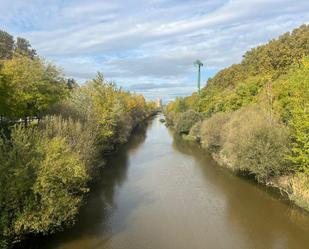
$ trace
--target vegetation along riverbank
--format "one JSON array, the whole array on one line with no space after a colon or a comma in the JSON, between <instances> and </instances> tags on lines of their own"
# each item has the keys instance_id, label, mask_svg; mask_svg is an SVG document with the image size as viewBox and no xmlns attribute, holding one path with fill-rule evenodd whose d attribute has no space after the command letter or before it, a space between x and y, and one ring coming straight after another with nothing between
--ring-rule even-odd
<instances>
[{"instance_id":1,"label":"vegetation along riverbank","mask_svg":"<svg viewBox=\"0 0 309 249\"><path fill-rule=\"evenodd\" d=\"M184 98L178 98L173 102L169 103L165 109L166 119L166 124L175 128L176 132L182 135L186 138L195 140L208 150L219 163L237 172L253 175L258 182L278 188L300 207L309 210L309 70L309 25L303 25L298 28L245 53L242 61L218 72L214 77L209 79L205 87L200 92Z\"/></svg>"},{"instance_id":2,"label":"vegetation along riverbank","mask_svg":"<svg viewBox=\"0 0 309 249\"><path fill-rule=\"evenodd\" d=\"M0 31L0 123L1 127L0 148L0 248L8 248L30 235L51 233L62 229L74 223L85 194L89 191L88 184L97 169L102 163L102 154L112 151L120 144L125 143L133 129L155 112L154 103L146 103L143 96L130 93L119 88L114 83L105 81L102 73L98 73L97 77L80 86L72 79L67 79L56 66L38 56L27 40L18 37L16 41L8 32Z\"/></svg>"}]
</instances>

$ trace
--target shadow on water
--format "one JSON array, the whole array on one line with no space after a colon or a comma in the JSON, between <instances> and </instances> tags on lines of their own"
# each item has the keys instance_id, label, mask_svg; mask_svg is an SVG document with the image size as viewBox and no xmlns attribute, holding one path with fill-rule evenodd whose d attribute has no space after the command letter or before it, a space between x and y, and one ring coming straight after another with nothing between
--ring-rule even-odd
<instances>
[{"instance_id":1,"label":"shadow on water","mask_svg":"<svg viewBox=\"0 0 309 249\"><path fill-rule=\"evenodd\" d=\"M91 191L87 197L86 202L80 211L76 224L72 227L61 232L49 236L45 236L35 241L35 244L29 246L36 249L43 248L56 248L61 244L76 240L82 237L95 237L109 230L110 218L117 207L114 200L117 191L124 181L126 180L128 167L128 154L132 151L137 150L144 142L146 138L146 130L149 124L142 127L137 127L134 131L128 143L121 146L117 152L105 158L106 164L94 181L92 182L90 187Z\"/></svg>"},{"instance_id":2,"label":"shadow on water","mask_svg":"<svg viewBox=\"0 0 309 249\"><path fill-rule=\"evenodd\" d=\"M224 213L226 217L225 219L229 226L235 230L235 234L241 234L251 246L255 244L255 248L303 248L304 243L309 245L309 220L308 213L296 207L291 203L284 199L274 190L258 184L254 181L243 176L238 176L226 169L218 166L208 153L195 143L183 140L181 137L174 135L173 147L180 152L189 156L193 156L198 163L199 169L207 181L212 182L216 189L225 197L225 208ZM228 231L232 234L234 231Z\"/></svg>"},{"instance_id":3,"label":"shadow on water","mask_svg":"<svg viewBox=\"0 0 309 249\"><path fill-rule=\"evenodd\" d=\"M309 243L309 216L292 205L279 199L277 194L267 188L257 184L253 181L240 176L236 176L228 170L218 166L208 153L195 143L186 141L179 137L173 135L171 131L167 134L165 126L158 122L151 122L147 127L137 129L131 138L129 143L121 147L118 152L108 157L106 167L101 171L97 180L93 181L87 202L81 210L76 224L70 229L52 236L45 237L37 243L35 248L81 249L88 248L142 248L254 248L258 249L297 248L306 248ZM148 133L146 142L146 128Z\"/></svg>"}]
</instances>

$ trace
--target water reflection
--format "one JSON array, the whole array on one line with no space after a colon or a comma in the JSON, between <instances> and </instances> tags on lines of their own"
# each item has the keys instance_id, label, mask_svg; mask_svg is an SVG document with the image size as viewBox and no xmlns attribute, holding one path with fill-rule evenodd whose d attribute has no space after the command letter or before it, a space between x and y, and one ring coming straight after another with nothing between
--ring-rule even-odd
<instances>
[{"instance_id":1,"label":"water reflection","mask_svg":"<svg viewBox=\"0 0 309 249\"><path fill-rule=\"evenodd\" d=\"M94 248L107 249L204 249L229 248L242 249L255 248L260 249L267 248L305 248L309 243L309 216L292 206L278 199L276 194L267 193L268 189L257 185L241 177L235 176L225 169L218 166L207 153L194 143L187 142L174 135L156 118L147 128L147 137L144 129L137 130L130 142L109 158L106 168L102 170L99 180L95 182L89 195L87 203L82 210L77 223L73 228L57 235L46 238L46 242L40 244L38 248L69 249L90 249Z\"/></svg>"},{"instance_id":2,"label":"water reflection","mask_svg":"<svg viewBox=\"0 0 309 249\"><path fill-rule=\"evenodd\" d=\"M225 169L218 167L206 152L197 145L191 142L185 141L178 136L174 136L174 140L173 147L182 153L193 156L198 163L197 163L207 182L212 182L224 197L225 201L224 213L225 217L226 225L230 228L229 233L240 237L239 241L250 246L250 248L304 248L304 245L309 245L309 218L306 212L285 201L281 200L278 194L243 177L237 176ZM242 248L240 243L239 248Z\"/></svg>"},{"instance_id":3,"label":"water reflection","mask_svg":"<svg viewBox=\"0 0 309 249\"><path fill-rule=\"evenodd\" d=\"M110 223L109 219L112 217L112 213L117 209L117 203L114 201L117 190L121 187L122 183L126 180L128 167L128 156L131 151L136 151L144 142L146 138L146 130L149 124L135 128L134 134L128 143L122 146L117 153L108 156L106 165L96 178L98 178L91 185L91 191L86 201L87 202L81 209L77 222L73 227L55 235L45 238L35 245L35 248L58 248L58 246L75 241L83 237L88 240L104 235L94 244L98 244L94 248L107 241L112 234L110 234L106 231L110 231ZM127 212L129 209L129 203L127 203Z\"/></svg>"}]
</instances>

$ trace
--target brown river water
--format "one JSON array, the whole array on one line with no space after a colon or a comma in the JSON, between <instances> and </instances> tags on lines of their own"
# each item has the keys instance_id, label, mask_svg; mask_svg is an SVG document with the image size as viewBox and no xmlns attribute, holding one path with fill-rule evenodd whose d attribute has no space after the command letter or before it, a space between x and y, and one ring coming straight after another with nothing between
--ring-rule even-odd
<instances>
[{"instance_id":1,"label":"brown river water","mask_svg":"<svg viewBox=\"0 0 309 249\"><path fill-rule=\"evenodd\" d=\"M128 143L115 154L109 158L106 166L93 186L86 205L82 209L77 223L70 229L52 236L47 237L40 242L38 248L49 249L226 249L280 249L290 248L301 249L309 248L309 215L281 198L272 190L262 187L247 179L235 175L217 165L207 153L194 144L182 140L174 136L157 117L144 129L138 129Z\"/></svg>"}]
</instances>

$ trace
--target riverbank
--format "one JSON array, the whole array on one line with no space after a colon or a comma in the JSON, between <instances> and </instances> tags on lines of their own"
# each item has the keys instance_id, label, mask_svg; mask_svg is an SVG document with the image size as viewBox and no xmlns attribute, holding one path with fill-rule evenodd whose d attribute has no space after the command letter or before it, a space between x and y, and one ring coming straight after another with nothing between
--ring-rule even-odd
<instances>
[{"instance_id":1,"label":"riverbank","mask_svg":"<svg viewBox=\"0 0 309 249\"><path fill-rule=\"evenodd\" d=\"M309 216L297 208L279 199L277 194L241 177L239 177L220 167L216 163L201 147L194 143L189 143L175 135L160 122L158 116L144 129L138 129L130 138L127 144L121 146L115 155L106 158L106 166L92 186L85 204L79 213L77 223L69 229L44 238L33 248L44 249L89 249L93 248L116 249L134 249L138 248L157 249L186 249L190 248L201 249L215 249L219 248L242 249L254 248L261 249L276 247L294 249L304 248L309 242Z\"/></svg>"},{"instance_id":2,"label":"riverbank","mask_svg":"<svg viewBox=\"0 0 309 249\"><path fill-rule=\"evenodd\" d=\"M278 176L270 178L267 182L259 183L260 184L277 189L283 198L287 199L293 203L297 206L303 209L309 213L309 195L308 180L305 175L299 174L291 174L287 175ZM226 158L219 154L211 153L212 157L219 165L235 172L232 165L228 162ZM246 171L245 174L249 174Z\"/></svg>"},{"instance_id":3,"label":"riverbank","mask_svg":"<svg viewBox=\"0 0 309 249\"><path fill-rule=\"evenodd\" d=\"M177 134L182 136L186 140L192 140L200 144L202 148L212 155L218 164L240 174L254 177L256 181L260 184L273 187L279 190L281 194L300 207L309 212L309 175L305 168L301 168L299 164L295 165L292 160L293 158L296 144L293 140L293 131L291 128L274 118L270 121L269 114L256 104L243 107L236 111L228 113L216 113L205 119L200 113L190 110L183 112L172 112L166 111L166 124L174 129ZM297 151L306 151L306 147L301 147ZM304 153L304 161L299 161L306 165L306 156ZM304 134L305 138L309 134Z\"/></svg>"},{"instance_id":4,"label":"riverbank","mask_svg":"<svg viewBox=\"0 0 309 249\"><path fill-rule=\"evenodd\" d=\"M127 133L126 141L122 143L113 144L112 148L107 151L101 151L100 155L97 155L95 162L96 164L92 166L93 168L87 182L87 191L85 191L81 197L81 201L77 208L76 212L74 217L71 218L75 219L69 224L67 224L49 233L30 233L25 235L13 244L13 248L36 248L37 240L42 241L46 240L51 234L55 234L60 233L64 231L69 230L73 227L78 220L79 214L85 210L85 206L88 202L93 190L97 184L104 171L110 171L109 167L113 167L114 166L106 163L110 160L110 158L116 157L120 150L121 151L122 147L125 147L127 143L131 144L133 140L140 136L142 137L144 136L146 127L150 124L157 114L157 111L153 111L148 113L143 120L142 120L131 129L130 133ZM64 212L68 212L65 209Z\"/></svg>"},{"instance_id":5,"label":"riverbank","mask_svg":"<svg viewBox=\"0 0 309 249\"><path fill-rule=\"evenodd\" d=\"M173 126L178 134L195 138L211 153L217 161L234 171L252 176L261 184L274 186L287 194L295 204L305 209L309 210L309 86L309 47L303 44L308 44L309 26L304 24L292 31L244 53L242 61L219 71L216 75L209 79L203 88L187 97L179 97L167 105L165 109L167 124Z\"/></svg>"},{"instance_id":6,"label":"riverbank","mask_svg":"<svg viewBox=\"0 0 309 249\"><path fill-rule=\"evenodd\" d=\"M104 79L102 74L98 73L97 77L81 86L77 86L68 93L66 97L48 107L47 111L41 114L39 122L16 123L6 129L7 133L0 136L0 188L4 190L0 192L0 248L11 248L29 237L54 233L66 229L74 224L85 197L91 191L89 184L104 164L104 156L114 151L122 144L126 143L135 127L145 122L147 118L154 114L154 103L146 102L143 96L124 91ZM5 120L11 120L13 124L15 120L6 115Z\"/></svg>"},{"instance_id":7,"label":"riverbank","mask_svg":"<svg viewBox=\"0 0 309 249\"><path fill-rule=\"evenodd\" d=\"M94 205L90 204L93 202L93 197L97 192L98 186L101 186L104 193L109 190L108 184L113 185L123 177L123 169L119 169L117 162L123 165L123 152L128 146L133 148L143 142L145 138L145 133L147 128L157 116L157 111L153 111L143 120L133 128L127 138L127 142L120 144L116 144L113 146L113 150L103 152L97 159L91 177L87 183L88 191L84 194L82 202L75 217L75 222L52 233L44 234L40 233L36 234L29 234L19 242L14 244L13 249L41 249L41 245L51 238L64 234L76 229L79 224L84 222L88 224L88 220L83 220L83 214L89 212L89 205L94 209L101 208L102 203L98 202ZM91 225L95 225L97 221L93 219ZM94 210L91 211L98 216L101 216ZM114 172L111 176L110 172ZM104 197L105 201L107 197Z\"/></svg>"},{"instance_id":8,"label":"riverbank","mask_svg":"<svg viewBox=\"0 0 309 249\"><path fill-rule=\"evenodd\" d=\"M288 175L283 175L269 178L266 182L261 182L255 181L259 184L277 189L281 196L286 199L293 203L297 206L308 212L309 212L309 194L308 177L303 174L290 174ZM182 139L189 141L195 142L211 155L214 160L222 167L226 168L235 173L240 173L240 174L249 176L253 172L243 171L239 170L233 163L234 162L229 161L222 151L218 152L214 152L208 149L206 144L201 141L200 137L191 135L181 135Z\"/></svg>"}]
</instances>

